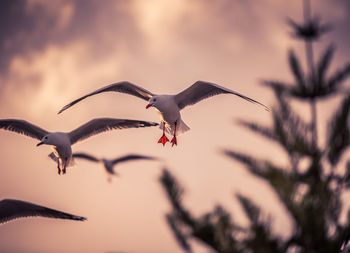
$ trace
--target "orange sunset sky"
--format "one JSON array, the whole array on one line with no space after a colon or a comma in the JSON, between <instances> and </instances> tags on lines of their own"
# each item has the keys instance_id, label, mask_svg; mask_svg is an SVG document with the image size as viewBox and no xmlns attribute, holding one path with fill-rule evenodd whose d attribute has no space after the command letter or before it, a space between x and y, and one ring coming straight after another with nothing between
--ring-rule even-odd
<instances>
[{"instance_id":1,"label":"orange sunset sky","mask_svg":"<svg viewBox=\"0 0 350 253\"><path fill-rule=\"evenodd\" d=\"M146 101L122 93L105 93L87 99L58 116L57 111L70 101L107 84L126 80L159 94L176 94L200 79L216 83L255 99L272 108L275 103L273 94L260 83L264 79L293 81L287 62L288 49L294 48L304 65L304 45L290 36L291 30L286 23L288 17L302 22L302 1L260 0L132 0L128 1L58 0L6 0L0 2L0 56L0 119L15 118L24 119L50 131L69 131L96 117L109 117L135 119L159 122L159 115L152 109L145 110ZM0 129L0 199L11 198L25 200L89 218L84 222L38 218L21 219L0 226L0 252L85 252L182 253L163 217L171 209L158 179L163 168L168 168L186 188L184 204L198 216L220 203L233 215L236 222L245 225L247 221L233 194L239 192L251 198L263 208L265 214L271 216L273 233L286 237L290 234L292 223L270 186L265 182L252 176L241 165L222 154L222 149L231 149L248 153L284 164L287 156L279 147L235 124L235 120L244 119L267 124L271 123L271 114L260 107L234 96L220 95L186 108L181 112L183 120L192 130L179 136L177 148L156 143L162 132L156 127L106 132L75 144L72 151L84 151L100 157L112 158L130 153L149 155L161 158L159 162L139 161L120 165L116 170L121 174L108 183L104 171L94 164L79 160L63 177L57 174L56 165L47 156L52 150L47 146L36 147L37 140ZM312 12L321 16L323 21L332 23L334 29L319 43L315 44L315 59L331 43L335 42L337 49L331 71L350 60L350 2L343 0L312 0ZM340 101L336 98L318 105L320 136L324 136L326 120ZM211 252L208 248L194 241L194 252ZM309 116L308 107L296 104L305 117Z\"/></svg>"}]
</instances>

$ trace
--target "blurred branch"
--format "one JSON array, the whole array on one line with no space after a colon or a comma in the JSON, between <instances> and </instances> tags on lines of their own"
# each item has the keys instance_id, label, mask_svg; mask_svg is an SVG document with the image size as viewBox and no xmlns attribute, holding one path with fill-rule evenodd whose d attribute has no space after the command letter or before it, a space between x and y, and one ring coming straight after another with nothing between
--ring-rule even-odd
<instances>
[{"instance_id":1,"label":"blurred branch","mask_svg":"<svg viewBox=\"0 0 350 253\"><path fill-rule=\"evenodd\" d=\"M178 183L175 178L171 175L169 171L163 168L163 172L161 177L160 180L166 192L168 198L172 205L174 210L176 213L176 215L180 216L183 221L184 222L189 226L195 227L195 221L189 212L184 208L182 203L181 203L184 190L183 189Z\"/></svg>"},{"instance_id":2,"label":"blurred branch","mask_svg":"<svg viewBox=\"0 0 350 253\"><path fill-rule=\"evenodd\" d=\"M289 63L290 67L295 79L296 83L303 92L304 90L305 92L306 88L305 76L300 66L299 60L298 59L295 54L293 50L290 50L289 55Z\"/></svg>"},{"instance_id":3,"label":"blurred branch","mask_svg":"<svg viewBox=\"0 0 350 253\"><path fill-rule=\"evenodd\" d=\"M166 215L167 221L175 236L180 246L187 252L191 252L191 247L187 240L191 237L193 237L201 241L205 244L218 252L228 253L231 252L241 252L236 240L233 237L234 233L243 229L238 226L231 223L230 215L221 207L217 206L213 212L206 214L197 219L193 218L191 214L183 207L181 200L183 192L183 189L169 171L164 168L160 180L172 205L173 209L171 213Z\"/></svg>"},{"instance_id":4,"label":"blurred branch","mask_svg":"<svg viewBox=\"0 0 350 253\"><path fill-rule=\"evenodd\" d=\"M181 229L180 227L177 223L176 215L172 213L171 214L167 214L166 217L168 225L169 225L173 232L177 241L180 245L186 252L191 253L192 251L191 247L187 240L186 235L185 237L182 231L181 233Z\"/></svg>"},{"instance_id":5,"label":"blurred branch","mask_svg":"<svg viewBox=\"0 0 350 253\"><path fill-rule=\"evenodd\" d=\"M247 198L242 195L238 194L237 193L237 197L250 221L250 234L244 242L246 248L252 249L252 252L275 252L277 253L282 252L283 244L282 240L278 238L272 236L270 227L268 222L264 222L261 217L260 210L255 204Z\"/></svg>"},{"instance_id":6,"label":"blurred branch","mask_svg":"<svg viewBox=\"0 0 350 253\"><path fill-rule=\"evenodd\" d=\"M331 164L334 166L338 163L341 156L350 143L350 136L349 132L350 130L348 125L349 123L350 98L350 95L344 99L331 120L328 126L327 147L327 156Z\"/></svg>"},{"instance_id":7,"label":"blurred branch","mask_svg":"<svg viewBox=\"0 0 350 253\"><path fill-rule=\"evenodd\" d=\"M327 23L321 25L321 21L319 17L315 17L313 18L309 17L303 24L299 24L293 20L289 18L287 22L292 29L293 29L292 36L297 39L299 39L305 41L314 41L320 39L321 36L331 30L331 25Z\"/></svg>"}]
</instances>

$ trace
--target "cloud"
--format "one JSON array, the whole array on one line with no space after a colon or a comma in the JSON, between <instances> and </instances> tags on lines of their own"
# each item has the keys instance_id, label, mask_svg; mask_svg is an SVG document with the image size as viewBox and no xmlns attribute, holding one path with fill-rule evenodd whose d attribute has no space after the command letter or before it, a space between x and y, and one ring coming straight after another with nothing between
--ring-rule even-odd
<instances>
[{"instance_id":1,"label":"cloud","mask_svg":"<svg viewBox=\"0 0 350 253\"><path fill-rule=\"evenodd\" d=\"M67 97L77 96L81 91L84 84L90 84L99 83L101 76L113 76L119 73L121 67L117 59L116 55L112 54L103 61L97 61L91 64L92 60L88 53L91 48L81 40L64 47L60 47L52 45L39 52L34 52L22 57L18 55L12 59L7 78L7 84L2 91L2 100L0 103L4 106L0 107L6 111L11 110L21 111L31 115L37 115L40 119L41 115L56 113L60 106L67 102Z\"/></svg>"},{"instance_id":2,"label":"cloud","mask_svg":"<svg viewBox=\"0 0 350 253\"><path fill-rule=\"evenodd\" d=\"M300 17L301 4L296 2L291 3L286 11L285 4L270 0L260 3L248 1L190 1L180 0L175 2L168 0L136 1L105 1L101 4L92 0L73 1L69 0L55 0L48 5L46 1L38 0L16 1L1 1L2 23L4 29L0 29L0 34L4 39L0 49L2 56L0 60L0 90L3 104L20 106L19 100L25 95L34 94L32 104L33 110L53 107L55 103L62 104L63 97L80 93L77 87L87 86L92 89L107 82L126 79L137 83L149 79L161 83L168 83L176 93L179 89L173 85L174 65L185 81L207 78L215 82L228 71L233 73L230 66L235 65L239 68L248 64L252 68L243 71L249 73L253 68L264 73L268 54L272 58L279 57L283 59L287 48L302 45L290 38L285 21L285 17ZM331 10L328 2L323 2L314 9L317 13L325 9L330 9L326 14L327 18L332 18L341 25L347 18L350 7L343 8L339 1ZM213 78L208 70L217 69ZM152 72L152 78L145 77ZM48 107L43 107L43 103L48 103ZM54 95L56 99L48 99Z\"/></svg>"},{"instance_id":3,"label":"cloud","mask_svg":"<svg viewBox=\"0 0 350 253\"><path fill-rule=\"evenodd\" d=\"M108 54L110 48L119 43L127 43L130 48L136 44L132 41L142 41L138 36L138 32L128 9L130 5L119 1L104 1L104 5L94 1L69 1L67 0L47 2L38 0L33 0L25 1L15 0L13 1L1 1L0 11L1 21L0 37L3 38L0 47L0 52L2 56L0 60L0 73L5 75L13 57L25 55L34 51L38 52L52 45L57 46L63 46L78 40L83 40L88 41L93 48L92 52L101 56Z\"/></svg>"}]
</instances>

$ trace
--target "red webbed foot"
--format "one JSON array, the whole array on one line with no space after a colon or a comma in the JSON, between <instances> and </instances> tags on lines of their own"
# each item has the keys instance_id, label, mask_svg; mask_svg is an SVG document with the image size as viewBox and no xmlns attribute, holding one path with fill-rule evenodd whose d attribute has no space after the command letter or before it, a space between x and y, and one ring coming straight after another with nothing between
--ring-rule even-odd
<instances>
[{"instance_id":1,"label":"red webbed foot","mask_svg":"<svg viewBox=\"0 0 350 253\"><path fill-rule=\"evenodd\" d=\"M165 143L169 141L169 140L164 133L163 133L162 137L158 140L158 143L162 143L164 147L164 145L167 144Z\"/></svg>"},{"instance_id":2,"label":"red webbed foot","mask_svg":"<svg viewBox=\"0 0 350 253\"><path fill-rule=\"evenodd\" d=\"M177 145L176 131L177 125L177 120L174 124L174 132L173 137L171 141L172 145L172 147L175 145Z\"/></svg>"},{"instance_id":3,"label":"red webbed foot","mask_svg":"<svg viewBox=\"0 0 350 253\"><path fill-rule=\"evenodd\" d=\"M172 146L177 145L177 140L176 136L174 136L171 141L172 145Z\"/></svg>"}]
</instances>

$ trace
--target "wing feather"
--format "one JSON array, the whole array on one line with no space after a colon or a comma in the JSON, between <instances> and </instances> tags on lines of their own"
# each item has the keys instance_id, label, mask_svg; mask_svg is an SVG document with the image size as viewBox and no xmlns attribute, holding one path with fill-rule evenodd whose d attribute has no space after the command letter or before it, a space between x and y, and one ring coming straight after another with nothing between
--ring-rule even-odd
<instances>
[{"instance_id":1,"label":"wing feather","mask_svg":"<svg viewBox=\"0 0 350 253\"><path fill-rule=\"evenodd\" d=\"M84 153L75 153L71 156L73 156L73 158L85 159L93 162L97 162L100 160L95 157L91 155Z\"/></svg>"},{"instance_id":2,"label":"wing feather","mask_svg":"<svg viewBox=\"0 0 350 253\"><path fill-rule=\"evenodd\" d=\"M14 132L21 134L40 140L46 135L49 133L47 131L43 129L24 120L12 119L3 119L1 120L0 121L0 129L2 129Z\"/></svg>"},{"instance_id":3,"label":"wing feather","mask_svg":"<svg viewBox=\"0 0 350 253\"><path fill-rule=\"evenodd\" d=\"M0 202L0 224L10 221L14 219L28 217L39 216L51 218L67 219L84 221L86 218L59 211L54 209L49 208L24 201L11 199L5 199Z\"/></svg>"},{"instance_id":4,"label":"wing feather","mask_svg":"<svg viewBox=\"0 0 350 253\"><path fill-rule=\"evenodd\" d=\"M134 154L130 154L128 155L127 155L117 158L113 160L112 159L112 164L114 165L121 162L124 162L132 160L153 160L157 159L155 157L139 155Z\"/></svg>"},{"instance_id":5,"label":"wing feather","mask_svg":"<svg viewBox=\"0 0 350 253\"><path fill-rule=\"evenodd\" d=\"M98 118L90 121L69 133L68 134L72 145L73 144L96 134L115 129L121 129L134 128L145 127L156 126L159 124L157 123L144 121L134 120L123 119L107 118Z\"/></svg>"},{"instance_id":6,"label":"wing feather","mask_svg":"<svg viewBox=\"0 0 350 253\"><path fill-rule=\"evenodd\" d=\"M86 98L100 93L107 92L119 92L129 94L138 97L147 101L153 96L153 94L147 90L143 88L126 81L121 81L123 82L119 82L108 85L81 97L64 106L58 113L59 114L82 100Z\"/></svg>"},{"instance_id":7,"label":"wing feather","mask_svg":"<svg viewBox=\"0 0 350 253\"><path fill-rule=\"evenodd\" d=\"M218 85L213 83L202 81L196 81L193 85L176 95L175 96L175 100L179 108L182 109L188 105L192 105L202 100L216 95L223 94L232 94L240 97L250 102L258 104L262 106L267 110L270 110L265 105L255 100L243 95L239 93Z\"/></svg>"}]
</instances>

